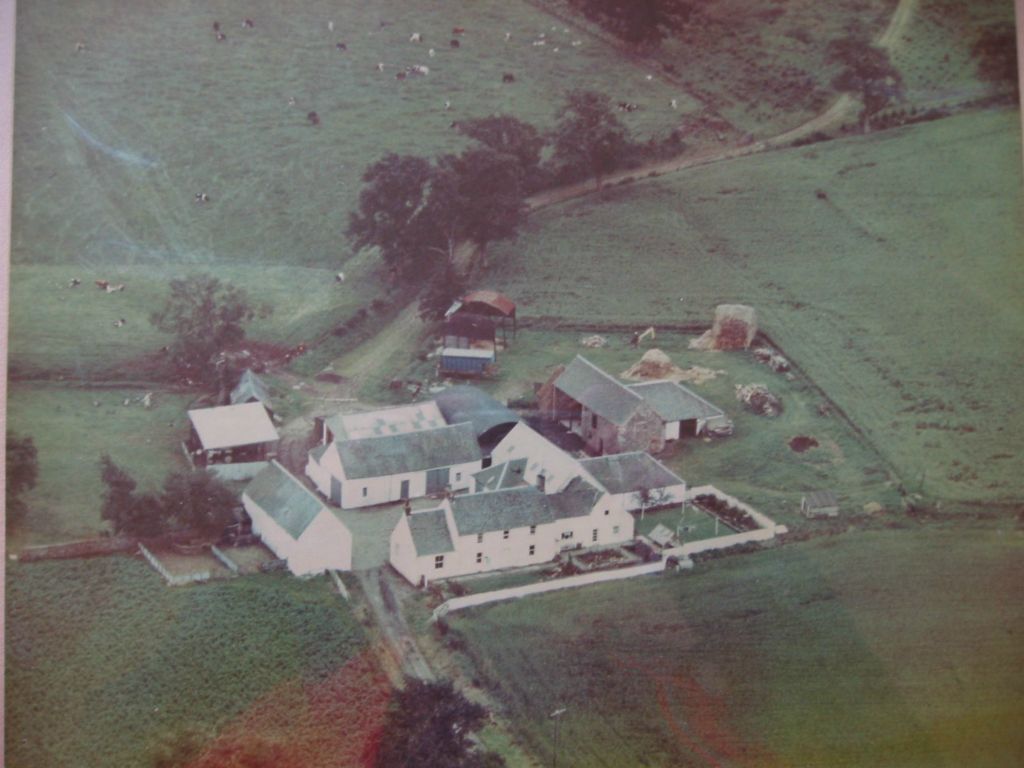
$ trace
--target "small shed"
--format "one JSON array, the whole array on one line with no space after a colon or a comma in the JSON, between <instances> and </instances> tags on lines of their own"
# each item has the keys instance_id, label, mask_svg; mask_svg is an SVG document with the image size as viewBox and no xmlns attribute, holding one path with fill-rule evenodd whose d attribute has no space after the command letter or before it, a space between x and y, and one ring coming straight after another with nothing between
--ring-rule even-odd
<instances>
[{"instance_id":1,"label":"small shed","mask_svg":"<svg viewBox=\"0 0 1024 768\"><path fill-rule=\"evenodd\" d=\"M516 305L510 298L496 291L490 290L479 290L469 292L460 300L453 303L444 316L448 318L460 313L466 313L494 318L501 325L503 338L507 341L506 334L506 322L511 321L514 337L517 330Z\"/></svg>"},{"instance_id":2,"label":"small shed","mask_svg":"<svg viewBox=\"0 0 1024 768\"><path fill-rule=\"evenodd\" d=\"M269 388L263 380L250 369L246 369L241 375L237 384L230 394L230 405L236 405L254 402L261 402L267 410L272 413L272 406Z\"/></svg>"},{"instance_id":3,"label":"small shed","mask_svg":"<svg viewBox=\"0 0 1024 768\"><path fill-rule=\"evenodd\" d=\"M495 362L495 350L454 348L444 347L441 352L440 371L444 373L476 376L483 375L489 366Z\"/></svg>"},{"instance_id":4,"label":"small shed","mask_svg":"<svg viewBox=\"0 0 1024 768\"><path fill-rule=\"evenodd\" d=\"M801 511L807 518L818 517L836 517L839 513L839 505L836 493L829 490L818 490L805 494L801 501Z\"/></svg>"},{"instance_id":5,"label":"small shed","mask_svg":"<svg viewBox=\"0 0 1024 768\"><path fill-rule=\"evenodd\" d=\"M667 548L673 545L675 538L675 534L663 524L659 523L648 535L648 538L660 547Z\"/></svg>"},{"instance_id":6,"label":"small shed","mask_svg":"<svg viewBox=\"0 0 1024 768\"><path fill-rule=\"evenodd\" d=\"M198 466L226 464L257 464L274 457L278 446L279 436L264 406L257 402L187 411L191 427L186 447L193 463Z\"/></svg>"}]
</instances>

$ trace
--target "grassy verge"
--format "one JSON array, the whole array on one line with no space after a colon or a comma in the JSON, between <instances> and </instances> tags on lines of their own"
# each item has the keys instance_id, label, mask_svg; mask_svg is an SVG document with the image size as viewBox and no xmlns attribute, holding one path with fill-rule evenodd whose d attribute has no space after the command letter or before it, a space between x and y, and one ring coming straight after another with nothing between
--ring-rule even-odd
<instances>
[{"instance_id":1,"label":"grassy verge","mask_svg":"<svg viewBox=\"0 0 1024 768\"><path fill-rule=\"evenodd\" d=\"M72 765L106 767L147 765L149 752L156 744L184 733L196 733L204 740L239 737L238 728L248 723L246 738L276 742L306 760L303 765L326 765L333 749L334 765L355 765L374 712L379 716L388 693L378 671L366 661L363 634L327 581L300 582L285 575L249 577L188 588L169 588L142 561L113 557L83 561L49 562L8 567L6 638L6 755L8 764L23 766ZM352 742L346 746L339 734L346 734Z\"/></svg>"},{"instance_id":2,"label":"grassy verge","mask_svg":"<svg viewBox=\"0 0 1024 768\"><path fill-rule=\"evenodd\" d=\"M995 529L916 528L863 532L705 564L686 576L666 576L587 588L585 601L575 594L554 594L453 615L448 622L461 635L481 675L510 710L522 736L536 754L548 760L554 743L549 712L566 705L559 738L559 765L797 765L1008 766L1024 746L1015 724L1022 715L1018 635L1024 628L1024 618L1013 586L1022 578L1019 534Z\"/></svg>"}]
</instances>

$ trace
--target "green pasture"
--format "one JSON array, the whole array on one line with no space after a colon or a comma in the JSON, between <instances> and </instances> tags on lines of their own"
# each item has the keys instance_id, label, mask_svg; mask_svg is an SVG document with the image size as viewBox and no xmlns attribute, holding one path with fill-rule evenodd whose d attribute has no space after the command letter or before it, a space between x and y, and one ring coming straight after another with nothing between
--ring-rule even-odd
<instances>
[{"instance_id":1,"label":"green pasture","mask_svg":"<svg viewBox=\"0 0 1024 768\"><path fill-rule=\"evenodd\" d=\"M475 671L506 706L523 740L540 761L552 760L554 709L566 707L559 733L558 766L700 766L825 765L837 768L889 765L910 768L1014 766L1024 748L1019 723L1024 713L1020 639L1024 621L1016 587L1023 577L1020 532L1006 528L910 527L844 535L699 565L695 571L588 587L583 600L577 592L555 593L450 615L448 622L464 643Z\"/></svg>"},{"instance_id":2,"label":"green pasture","mask_svg":"<svg viewBox=\"0 0 1024 768\"><path fill-rule=\"evenodd\" d=\"M1018 358L1024 339L1021 217L1019 115L1014 111L985 111L876 134L751 157L608 190L600 200L577 200L533 215L517 242L492 248L490 272L480 280L517 300L520 317L539 322L627 324L638 329L654 323L710 323L716 304L740 302L756 307L761 325L789 357L868 435L877 450L896 466L907 490L949 499L993 501L1019 499L1024 486L1012 465L1023 426L1016 403Z\"/></svg>"},{"instance_id":3,"label":"green pasture","mask_svg":"<svg viewBox=\"0 0 1024 768\"><path fill-rule=\"evenodd\" d=\"M333 675L365 647L361 629L326 580L303 582L286 575L249 577L194 587L171 588L141 559L111 558L7 565L5 753L8 765L45 768L61 765L103 768L148 766L150 750L162 740L193 731L206 740L272 693L296 684L316 685Z\"/></svg>"}]
</instances>

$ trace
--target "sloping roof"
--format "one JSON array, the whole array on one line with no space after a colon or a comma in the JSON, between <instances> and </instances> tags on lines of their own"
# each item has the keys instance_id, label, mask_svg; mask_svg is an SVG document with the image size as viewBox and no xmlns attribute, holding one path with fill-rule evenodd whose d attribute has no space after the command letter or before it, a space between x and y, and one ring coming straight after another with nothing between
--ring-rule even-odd
<instances>
[{"instance_id":1,"label":"sloping roof","mask_svg":"<svg viewBox=\"0 0 1024 768\"><path fill-rule=\"evenodd\" d=\"M723 411L681 384L671 381L654 381L629 385L629 388L638 394L647 402L663 421L669 422L696 419L704 419L723 415Z\"/></svg>"},{"instance_id":2,"label":"sloping roof","mask_svg":"<svg viewBox=\"0 0 1024 768\"><path fill-rule=\"evenodd\" d=\"M672 530L660 523L647 535L652 541L662 547L666 547L673 543L675 536Z\"/></svg>"},{"instance_id":3,"label":"sloping roof","mask_svg":"<svg viewBox=\"0 0 1024 768\"><path fill-rule=\"evenodd\" d=\"M275 441L280 438L263 405L257 402L187 411L188 415L204 449L220 449Z\"/></svg>"},{"instance_id":4,"label":"sloping roof","mask_svg":"<svg viewBox=\"0 0 1024 768\"><path fill-rule=\"evenodd\" d=\"M476 485L476 492L488 492L517 487L527 484L523 476L528 461L524 458L520 458L494 465L478 472L473 475Z\"/></svg>"},{"instance_id":5,"label":"sloping roof","mask_svg":"<svg viewBox=\"0 0 1024 768\"><path fill-rule=\"evenodd\" d=\"M644 400L641 396L578 354L555 382L556 388L593 412L615 424L625 424Z\"/></svg>"},{"instance_id":6,"label":"sloping roof","mask_svg":"<svg viewBox=\"0 0 1024 768\"><path fill-rule=\"evenodd\" d=\"M230 404L236 404L248 402L254 399L262 403L268 408L272 408L269 389L265 383L250 369L246 369L242 374L237 385L230 394Z\"/></svg>"},{"instance_id":7,"label":"sloping roof","mask_svg":"<svg viewBox=\"0 0 1024 768\"><path fill-rule=\"evenodd\" d=\"M509 428L520 421L519 415L477 387L466 385L460 385L447 388L435 396L435 403L448 424L471 422L478 439L496 427L508 425Z\"/></svg>"},{"instance_id":8,"label":"sloping roof","mask_svg":"<svg viewBox=\"0 0 1024 768\"><path fill-rule=\"evenodd\" d=\"M407 519L415 549L418 556L426 556L446 553L454 550L445 515L445 509L434 509L411 514Z\"/></svg>"},{"instance_id":9,"label":"sloping roof","mask_svg":"<svg viewBox=\"0 0 1024 768\"><path fill-rule=\"evenodd\" d=\"M246 487L244 493L276 522L293 539L297 540L324 508L318 498L276 461L272 461L257 474Z\"/></svg>"},{"instance_id":10,"label":"sloping roof","mask_svg":"<svg viewBox=\"0 0 1024 768\"><path fill-rule=\"evenodd\" d=\"M549 500L552 505L556 520L589 515L597 502L602 495L601 491L580 477L572 479L561 492L549 495Z\"/></svg>"},{"instance_id":11,"label":"sloping roof","mask_svg":"<svg viewBox=\"0 0 1024 768\"><path fill-rule=\"evenodd\" d=\"M323 444L316 447L310 451L310 455L315 462L319 464L322 458L327 451L330 447L330 444Z\"/></svg>"},{"instance_id":12,"label":"sloping roof","mask_svg":"<svg viewBox=\"0 0 1024 768\"><path fill-rule=\"evenodd\" d=\"M835 492L827 490L819 490L806 493L804 497L806 506L810 508L825 508L838 506L838 499Z\"/></svg>"},{"instance_id":13,"label":"sloping roof","mask_svg":"<svg viewBox=\"0 0 1024 768\"><path fill-rule=\"evenodd\" d=\"M472 425L469 422L436 428L380 437L368 437L363 439L335 441L335 445L347 478L354 479L384 476L450 466L480 460L480 451Z\"/></svg>"},{"instance_id":14,"label":"sloping roof","mask_svg":"<svg viewBox=\"0 0 1024 768\"><path fill-rule=\"evenodd\" d=\"M462 306L473 311L480 312L480 307L470 306L476 304L489 308L498 314L508 317L514 316L516 311L516 305L510 298L496 291L490 290L478 290L467 293L462 300Z\"/></svg>"},{"instance_id":15,"label":"sloping roof","mask_svg":"<svg viewBox=\"0 0 1024 768\"><path fill-rule=\"evenodd\" d=\"M468 535L549 523L556 519L548 497L532 486L455 497L450 501L458 535Z\"/></svg>"},{"instance_id":16,"label":"sloping roof","mask_svg":"<svg viewBox=\"0 0 1024 768\"><path fill-rule=\"evenodd\" d=\"M435 402L431 400L412 404L379 409L373 411L338 414L323 420L336 439L360 439L369 437L399 434L445 426L446 422Z\"/></svg>"},{"instance_id":17,"label":"sloping roof","mask_svg":"<svg viewBox=\"0 0 1024 768\"><path fill-rule=\"evenodd\" d=\"M583 460L580 463L587 472L611 494L631 493L643 488L654 489L683 484L684 481L647 453L640 452L607 455Z\"/></svg>"}]
</instances>

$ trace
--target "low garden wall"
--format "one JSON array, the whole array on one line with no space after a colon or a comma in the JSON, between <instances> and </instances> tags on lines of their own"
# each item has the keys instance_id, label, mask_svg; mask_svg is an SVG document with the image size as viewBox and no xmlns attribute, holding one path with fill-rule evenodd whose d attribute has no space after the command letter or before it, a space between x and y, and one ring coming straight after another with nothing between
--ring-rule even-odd
<instances>
[{"instance_id":1,"label":"low garden wall","mask_svg":"<svg viewBox=\"0 0 1024 768\"><path fill-rule=\"evenodd\" d=\"M711 495L749 514L758 524L762 530L770 530L777 534L787 533L788 529L783 525L779 525L762 513L745 503L711 485L705 485L687 489L686 500L693 501L697 496L706 495Z\"/></svg>"},{"instance_id":2,"label":"low garden wall","mask_svg":"<svg viewBox=\"0 0 1024 768\"><path fill-rule=\"evenodd\" d=\"M225 553L215 545L211 545L210 550L212 554L234 574L238 575L240 571L240 566Z\"/></svg>"},{"instance_id":3,"label":"low garden wall","mask_svg":"<svg viewBox=\"0 0 1024 768\"><path fill-rule=\"evenodd\" d=\"M138 544L139 550L149 563L160 575L164 577L168 584L172 586L178 586L190 583L208 581L211 576L210 571L203 571L184 574L174 574L169 571L150 550L141 543Z\"/></svg>"}]
</instances>

